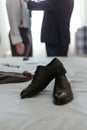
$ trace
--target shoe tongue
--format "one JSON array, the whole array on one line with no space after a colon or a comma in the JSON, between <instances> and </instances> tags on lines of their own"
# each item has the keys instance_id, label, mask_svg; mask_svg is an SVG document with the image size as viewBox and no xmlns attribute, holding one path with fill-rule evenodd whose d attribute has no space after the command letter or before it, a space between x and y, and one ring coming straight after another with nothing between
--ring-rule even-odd
<instances>
[{"instance_id":1,"label":"shoe tongue","mask_svg":"<svg viewBox=\"0 0 87 130\"><path fill-rule=\"evenodd\" d=\"M44 66L38 65L40 66L37 66L36 72L39 72L43 70Z\"/></svg>"},{"instance_id":2,"label":"shoe tongue","mask_svg":"<svg viewBox=\"0 0 87 130\"><path fill-rule=\"evenodd\" d=\"M37 65L37 70L40 69L44 68L44 66L39 65L38 67Z\"/></svg>"}]
</instances>

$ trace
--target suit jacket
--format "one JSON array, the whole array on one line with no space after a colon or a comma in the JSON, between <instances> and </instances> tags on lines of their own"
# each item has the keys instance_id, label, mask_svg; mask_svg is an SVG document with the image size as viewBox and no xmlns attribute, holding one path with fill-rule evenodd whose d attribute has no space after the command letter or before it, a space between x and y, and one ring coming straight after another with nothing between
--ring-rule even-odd
<instances>
[{"instance_id":1,"label":"suit jacket","mask_svg":"<svg viewBox=\"0 0 87 130\"><path fill-rule=\"evenodd\" d=\"M48 0L44 1L36 2L32 1L28 1L27 5L30 10L44 10L44 14L42 26L41 33L41 42L51 43L58 44L69 44L70 40L70 34L69 29L70 19L73 8L73 4L74 4L73 0ZM65 42L67 43L64 43Z\"/></svg>"}]
</instances>

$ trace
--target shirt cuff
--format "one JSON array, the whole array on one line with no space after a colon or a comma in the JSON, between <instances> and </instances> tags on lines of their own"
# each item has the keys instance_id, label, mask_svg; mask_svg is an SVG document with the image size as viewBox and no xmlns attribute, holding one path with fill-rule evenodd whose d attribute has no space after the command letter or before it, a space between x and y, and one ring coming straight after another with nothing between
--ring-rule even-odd
<instances>
[{"instance_id":1,"label":"shirt cuff","mask_svg":"<svg viewBox=\"0 0 87 130\"><path fill-rule=\"evenodd\" d=\"M21 36L19 35L20 36L15 36L11 34L11 40L13 45L16 45L18 43L23 42Z\"/></svg>"}]
</instances>

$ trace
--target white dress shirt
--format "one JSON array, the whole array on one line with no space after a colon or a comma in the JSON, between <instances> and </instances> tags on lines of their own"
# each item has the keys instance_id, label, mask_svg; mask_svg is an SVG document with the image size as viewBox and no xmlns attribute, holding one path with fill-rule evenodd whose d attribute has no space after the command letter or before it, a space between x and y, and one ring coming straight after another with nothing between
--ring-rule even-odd
<instances>
[{"instance_id":1,"label":"white dress shirt","mask_svg":"<svg viewBox=\"0 0 87 130\"><path fill-rule=\"evenodd\" d=\"M14 44L22 42L22 39L20 35L19 28L20 27L30 28L29 27L29 11L28 11L26 3L22 0L7 0L6 3L8 17L11 31L11 36L12 44L16 45ZM21 22L22 20L22 24Z\"/></svg>"}]
</instances>

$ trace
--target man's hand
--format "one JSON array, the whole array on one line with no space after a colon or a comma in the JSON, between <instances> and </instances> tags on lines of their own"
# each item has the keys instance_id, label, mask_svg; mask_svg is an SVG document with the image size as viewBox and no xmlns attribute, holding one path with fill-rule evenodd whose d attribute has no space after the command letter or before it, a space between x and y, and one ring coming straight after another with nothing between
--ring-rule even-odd
<instances>
[{"instance_id":1,"label":"man's hand","mask_svg":"<svg viewBox=\"0 0 87 130\"><path fill-rule=\"evenodd\" d=\"M24 51L25 51L25 47L23 43L17 43L16 46L16 50L19 55L23 55Z\"/></svg>"}]
</instances>

